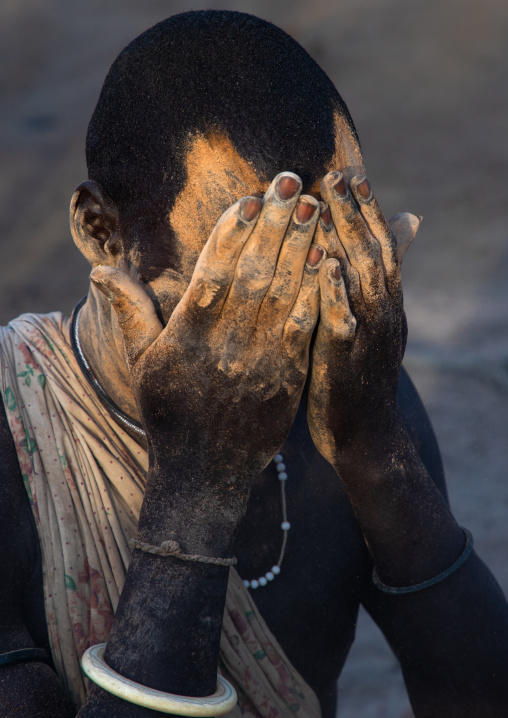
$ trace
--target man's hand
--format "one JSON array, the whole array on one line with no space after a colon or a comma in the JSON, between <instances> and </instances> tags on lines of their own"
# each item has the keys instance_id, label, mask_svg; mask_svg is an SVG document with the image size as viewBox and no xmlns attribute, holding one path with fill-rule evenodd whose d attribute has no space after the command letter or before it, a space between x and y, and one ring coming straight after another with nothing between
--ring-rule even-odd
<instances>
[{"instance_id":1,"label":"man's hand","mask_svg":"<svg viewBox=\"0 0 508 718\"><path fill-rule=\"evenodd\" d=\"M312 357L312 366L308 410L309 424L313 439L319 451L334 465L340 452L359 440L370 440L391 430L396 416L396 397L399 371L406 343L406 323L403 307L398 244L394 233L380 211L369 183L365 178L354 178L349 188L340 172L332 172L323 179L320 193L330 208L323 213L318 238L333 258L325 261L320 270L321 298L321 315ZM397 217L399 231L410 222L411 215ZM408 242L408 232L401 243L404 248Z\"/></svg>"},{"instance_id":2,"label":"man's hand","mask_svg":"<svg viewBox=\"0 0 508 718\"><path fill-rule=\"evenodd\" d=\"M299 197L302 183L297 176L287 172L274 179L263 200L250 196L239 201L223 215L201 253L189 286L164 329L141 286L115 268L96 267L90 277L111 299L122 333L134 391L148 440L151 471L158 475L157 484L170 472L166 491L156 492L160 500L163 495L176 508L173 523L179 540L185 531L184 521L191 516L213 516L218 507L233 527L245 510L251 479L259 473L284 441L294 419L307 374L309 344L319 311L318 267L325 252L314 248L306 262L319 214L317 201L310 196ZM184 478L176 467L183 465L186 469Z\"/></svg>"},{"instance_id":3,"label":"man's hand","mask_svg":"<svg viewBox=\"0 0 508 718\"><path fill-rule=\"evenodd\" d=\"M319 451L335 468L343 483L381 580L391 586L412 586L437 575L452 564L463 549L464 537L452 516L441 493L427 473L402 423L397 410L397 392L399 373L406 342L406 323L403 308L400 268L401 251L407 247L420 221L412 215L400 215L393 219L400 242L380 211L368 181L362 177L353 179L348 187L340 172L332 172L322 180L321 194L331 210L324 209L316 236L333 257L323 263L320 270L321 316L313 352L308 409L309 424L313 439Z\"/></svg>"}]
</instances>

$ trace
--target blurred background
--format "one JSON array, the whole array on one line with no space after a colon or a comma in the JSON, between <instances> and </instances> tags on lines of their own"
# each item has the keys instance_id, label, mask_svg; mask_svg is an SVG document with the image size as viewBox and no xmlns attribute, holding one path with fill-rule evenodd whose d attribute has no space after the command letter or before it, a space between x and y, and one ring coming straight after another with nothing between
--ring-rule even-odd
<instances>
[{"instance_id":1,"label":"blurred background","mask_svg":"<svg viewBox=\"0 0 508 718\"><path fill-rule=\"evenodd\" d=\"M424 399L438 435L447 472L451 504L459 523L472 529L479 553L489 564L506 592L508 588L508 404L508 121L508 3L504 0L255 0L216 3L156 0L87 0L86 4L57 0L1 0L0 9L0 319L2 323L24 311L70 310L87 290L87 266L73 245L68 228L68 202L75 187L85 176L84 143L87 124L109 65L127 42L154 23L176 12L213 7L243 10L271 20L293 35L327 71L347 103L361 137L367 170L386 216L406 209L424 215L423 225L405 260L403 276L410 333L406 364ZM362 613L356 642L341 680L340 718L401 718L409 709L398 666L376 627Z\"/></svg>"}]
</instances>

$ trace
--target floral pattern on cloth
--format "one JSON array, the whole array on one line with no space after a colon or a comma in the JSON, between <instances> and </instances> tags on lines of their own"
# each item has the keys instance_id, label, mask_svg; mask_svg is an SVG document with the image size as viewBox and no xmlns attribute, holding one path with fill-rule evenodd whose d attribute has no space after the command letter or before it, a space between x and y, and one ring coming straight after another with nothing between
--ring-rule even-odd
<instances>
[{"instance_id":1,"label":"floral pattern on cloth","mask_svg":"<svg viewBox=\"0 0 508 718\"><path fill-rule=\"evenodd\" d=\"M147 452L116 423L83 376L72 350L69 335L70 322L59 313L44 315L25 314L0 329L0 390L17 453L22 476L33 512L41 545L45 610L52 655L56 669L77 711L86 698L89 686L81 671L80 659L90 645L107 641L130 560L129 540L136 535L148 465ZM231 568L221 641L220 669L234 684L239 696L238 706L229 714L232 718L276 718L295 715L301 718L318 718L321 714L316 696L292 666L260 615L237 573Z\"/></svg>"},{"instance_id":2,"label":"floral pattern on cloth","mask_svg":"<svg viewBox=\"0 0 508 718\"><path fill-rule=\"evenodd\" d=\"M319 703L313 691L296 671L262 618L237 572L231 569L222 629L220 660L219 664L221 671L236 687L239 699L238 704L240 711L237 715L268 718L284 718L288 716L306 716L318 718L321 714Z\"/></svg>"}]
</instances>

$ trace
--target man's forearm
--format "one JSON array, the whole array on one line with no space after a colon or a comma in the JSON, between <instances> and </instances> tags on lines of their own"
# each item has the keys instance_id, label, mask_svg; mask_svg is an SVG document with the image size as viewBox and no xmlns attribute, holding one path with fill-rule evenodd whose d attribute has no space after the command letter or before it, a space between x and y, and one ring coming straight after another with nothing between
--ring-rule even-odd
<instances>
[{"instance_id":1,"label":"man's forearm","mask_svg":"<svg viewBox=\"0 0 508 718\"><path fill-rule=\"evenodd\" d=\"M156 556L135 550L110 634L105 659L109 666L122 675L143 685L167 692L183 695L202 696L211 694L216 690L218 656L222 622L228 579L228 568L217 566L183 561L176 558ZM147 709L137 707L94 686L87 702L79 714L79 718L97 717L118 718L126 716L137 718L147 714Z\"/></svg>"},{"instance_id":2,"label":"man's forearm","mask_svg":"<svg viewBox=\"0 0 508 718\"><path fill-rule=\"evenodd\" d=\"M368 610L387 637L400 662L415 715L419 718L434 718L441 715L450 718L498 718L506 713L508 702L508 685L505 679L508 662L508 606L501 590L487 568L474 553L459 569L442 581L428 589L405 595L392 596L382 593L371 585L363 599Z\"/></svg>"},{"instance_id":3,"label":"man's forearm","mask_svg":"<svg viewBox=\"0 0 508 718\"><path fill-rule=\"evenodd\" d=\"M229 570L223 567L184 561L171 557L161 557L135 551L120 601L108 644L106 660L111 667L123 675L145 685L161 690L184 695L209 695L215 691L220 637Z\"/></svg>"},{"instance_id":4,"label":"man's forearm","mask_svg":"<svg viewBox=\"0 0 508 718\"><path fill-rule=\"evenodd\" d=\"M389 585L411 585L427 580L449 567L459 556L464 546L465 537L449 510L443 497L429 476L401 423L397 422L388 435L358 436L342 446L334 465L345 486L366 541L381 579Z\"/></svg>"},{"instance_id":5,"label":"man's forearm","mask_svg":"<svg viewBox=\"0 0 508 718\"><path fill-rule=\"evenodd\" d=\"M227 566L185 560L172 556L155 555L135 549L108 643L106 660L118 672L143 684L166 691L190 695L209 695L215 691L220 636L229 572ZM213 490L217 478L212 467L203 465L195 454L184 462L179 458L161 463L151 459L145 496L139 522L138 537L142 542L157 546L168 540L177 541L184 553L220 559L230 558L237 528L244 510L243 504L239 499L230 511L222 511L221 503Z\"/></svg>"},{"instance_id":6,"label":"man's forearm","mask_svg":"<svg viewBox=\"0 0 508 718\"><path fill-rule=\"evenodd\" d=\"M19 716L25 718L70 718L75 714L60 680L54 670L44 663L28 662L23 662L2 667L0 674L0 716Z\"/></svg>"},{"instance_id":7,"label":"man's forearm","mask_svg":"<svg viewBox=\"0 0 508 718\"><path fill-rule=\"evenodd\" d=\"M195 696L206 696L215 692L221 630L229 573L227 566L185 560L172 556L154 555L135 548L109 637L105 658L108 665L123 676L149 687L171 693ZM189 460L184 467L180 461L165 463L164 467L149 471L146 493L140 519L138 536L141 541L157 546L167 539L178 540L183 552L221 558L230 553L239 520L231 522L232 514L227 512L221 524L219 509L213 510L213 500L206 501L203 493L201 501L195 502L186 494L185 487L201 473L213 479L212 470L207 472ZM117 705L118 699L112 700L96 688L90 702L92 716L107 702ZM212 515L206 516L205 506ZM86 707L82 715L88 716Z\"/></svg>"}]
</instances>

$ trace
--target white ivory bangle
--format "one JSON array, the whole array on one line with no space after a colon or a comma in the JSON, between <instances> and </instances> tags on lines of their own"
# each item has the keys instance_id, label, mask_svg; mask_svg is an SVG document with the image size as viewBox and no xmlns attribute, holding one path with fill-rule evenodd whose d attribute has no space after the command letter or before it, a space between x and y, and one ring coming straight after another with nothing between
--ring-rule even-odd
<instances>
[{"instance_id":1,"label":"white ivory bangle","mask_svg":"<svg viewBox=\"0 0 508 718\"><path fill-rule=\"evenodd\" d=\"M218 675L217 689L213 695L201 697L190 697L163 692L143 685L126 678L116 672L105 663L104 656L106 643L91 646L84 654L81 661L82 668L86 675L95 683L108 692L131 703L163 713L185 716L213 716L222 715L232 710L237 702L237 695L233 686L223 676Z\"/></svg>"}]
</instances>

